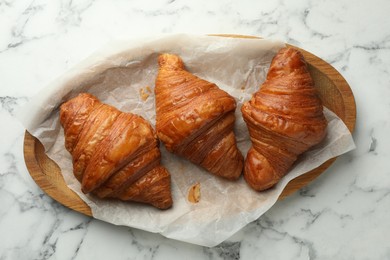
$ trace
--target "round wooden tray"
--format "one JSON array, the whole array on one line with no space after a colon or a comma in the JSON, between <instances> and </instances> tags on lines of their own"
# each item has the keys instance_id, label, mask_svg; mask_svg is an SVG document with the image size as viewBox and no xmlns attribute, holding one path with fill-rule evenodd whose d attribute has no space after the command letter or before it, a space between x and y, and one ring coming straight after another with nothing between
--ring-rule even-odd
<instances>
[{"instance_id":1,"label":"round wooden tray","mask_svg":"<svg viewBox=\"0 0 390 260\"><path fill-rule=\"evenodd\" d=\"M32 177L41 189L54 199L69 208L92 217L91 209L78 195L68 188L62 176L60 169L56 163L46 156L42 144L34 137L26 131L24 142L24 155L26 166ZM325 106L334 112L341 118L352 133L355 127L356 115L356 107L353 94L348 84L342 76L330 65L316 56L306 51L290 45L290 46L300 50L303 54L308 64L310 72L315 82L315 85ZM317 168L292 180L285 188L279 198L279 200L289 195L308 184L326 170L337 158L332 158ZM225 37L256 38L252 36L230 35L218 35Z\"/></svg>"}]
</instances>

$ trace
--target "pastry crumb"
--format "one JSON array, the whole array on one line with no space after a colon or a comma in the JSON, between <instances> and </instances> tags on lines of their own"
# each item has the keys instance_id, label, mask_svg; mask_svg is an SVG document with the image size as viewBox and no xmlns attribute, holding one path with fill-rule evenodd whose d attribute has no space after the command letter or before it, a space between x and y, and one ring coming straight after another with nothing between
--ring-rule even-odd
<instances>
[{"instance_id":1,"label":"pastry crumb","mask_svg":"<svg viewBox=\"0 0 390 260\"><path fill-rule=\"evenodd\" d=\"M143 88L141 88L140 91L140 96L143 101L146 101L149 96L149 94L145 92L145 89ZM149 90L151 89L147 86L146 85L146 90L150 93L151 92L147 90L149 89Z\"/></svg>"},{"instance_id":2,"label":"pastry crumb","mask_svg":"<svg viewBox=\"0 0 390 260\"><path fill-rule=\"evenodd\" d=\"M200 190L200 184L199 182L190 187L188 194L188 200L192 203L198 203L200 200L200 195L201 197Z\"/></svg>"}]
</instances>

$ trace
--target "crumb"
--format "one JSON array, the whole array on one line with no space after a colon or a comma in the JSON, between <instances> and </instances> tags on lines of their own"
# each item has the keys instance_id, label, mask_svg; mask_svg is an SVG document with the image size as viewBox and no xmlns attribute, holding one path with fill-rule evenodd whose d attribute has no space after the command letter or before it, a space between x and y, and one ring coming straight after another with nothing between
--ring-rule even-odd
<instances>
[{"instance_id":1,"label":"crumb","mask_svg":"<svg viewBox=\"0 0 390 260\"><path fill-rule=\"evenodd\" d=\"M200 183L197 183L190 187L188 194L188 200L192 203L198 203L200 200Z\"/></svg>"},{"instance_id":2,"label":"crumb","mask_svg":"<svg viewBox=\"0 0 390 260\"><path fill-rule=\"evenodd\" d=\"M144 88L141 88L140 91L140 96L143 101L146 101L149 96L149 94L145 92ZM146 89L147 89L151 90L150 89L147 85Z\"/></svg>"}]
</instances>

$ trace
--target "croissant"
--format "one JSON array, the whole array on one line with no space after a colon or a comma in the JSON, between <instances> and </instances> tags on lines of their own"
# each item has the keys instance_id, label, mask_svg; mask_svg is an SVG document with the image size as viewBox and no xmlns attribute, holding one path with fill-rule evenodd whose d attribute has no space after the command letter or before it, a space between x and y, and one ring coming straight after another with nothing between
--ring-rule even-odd
<instances>
[{"instance_id":1,"label":"croissant","mask_svg":"<svg viewBox=\"0 0 390 260\"><path fill-rule=\"evenodd\" d=\"M116 198L127 201L135 201L150 204L163 210L172 206L170 175L168 171L160 165L160 153L156 134L148 122L138 115L122 112L111 106L102 103L91 94L83 93L61 105L60 112L60 121L64 129L66 149L71 153L73 160L73 171L76 178L81 184L81 188L84 193L91 193L101 198Z\"/></svg>"},{"instance_id":2,"label":"croissant","mask_svg":"<svg viewBox=\"0 0 390 260\"><path fill-rule=\"evenodd\" d=\"M159 67L155 88L156 108L156 129L159 139L164 143L167 150L181 156L202 167L215 175L234 181L240 177L243 166L243 157L238 149L233 131L235 119L234 113L236 106L235 99L216 85L205 80L201 79L185 70L183 62L180 57L172 54L161 54L158 59Z\"/></svg>"},{"instance_id":3,"label":"croissant","mask_svg":"<svg viewBox=\"0 0 390 260\"><path fill-rule=\"evenodd\" d=\"M303 55L298 51L292 48L282 48L272 60L266 80L261 87L248 102L244 103L241 109L244 120L248 127L252 145L247 154L244 169L244 178L252 188L259 191L271 188L289 171L298 156L323 139L326 134L327 122L324 116L322 104L314 87L313 81L308 71Z\"/></svg>"}]
</instances>

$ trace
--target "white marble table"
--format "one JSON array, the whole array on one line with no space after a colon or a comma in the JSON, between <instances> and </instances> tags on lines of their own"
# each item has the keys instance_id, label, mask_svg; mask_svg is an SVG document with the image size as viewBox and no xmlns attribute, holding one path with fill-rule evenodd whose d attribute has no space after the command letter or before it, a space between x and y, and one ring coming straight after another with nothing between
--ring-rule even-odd
<instances>
[{"instance_id":1,"label":"white marble table","mask_svg":"<svg viewBox=\"0 0 390 260\"><path fill-rule=\"evenodd\" d=\"M1 0L0 5L0 122L0 259L250 259L390 259L390 167L389 152L390 108L388 98L390 94L390 2L386 0L362 1L231 1L147 1L63 0L47 1L21 0L17 1ZM275 205L257 221L250 224L227 241L214 248L206 248L171 240L158 235L130 228L114 226L82 215L64 207L47 196L30 177L24 163L22 151L24 128L14 117L16 111L44 86L110 40L176 32L246 34L280 39L308 50L332 64L348 81L354 93L357 104L357 123L354 135L357 149L339 158L334 165L310 185Z\"/></svg>"}]
</instances>

